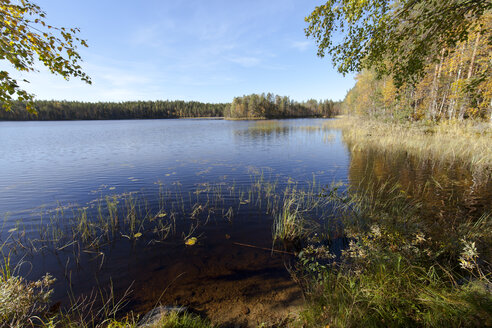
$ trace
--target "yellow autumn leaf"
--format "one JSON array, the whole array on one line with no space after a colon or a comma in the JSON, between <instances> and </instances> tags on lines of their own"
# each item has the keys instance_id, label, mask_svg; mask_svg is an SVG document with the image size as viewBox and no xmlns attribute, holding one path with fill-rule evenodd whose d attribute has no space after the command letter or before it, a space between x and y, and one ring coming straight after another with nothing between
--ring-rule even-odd
<instances>
[{"instance_id":1,"label":"yellow autumn leaf","mask_svg":"<svg viewBox=\"0 0 492 328\"><path fill-rule=\"evenodd\" d=\"M196 237L192 237L190 238L185 241L185 245L190 246L192 246L196 244L197 240L197 238Z\"/></svg>"}]
</instances>

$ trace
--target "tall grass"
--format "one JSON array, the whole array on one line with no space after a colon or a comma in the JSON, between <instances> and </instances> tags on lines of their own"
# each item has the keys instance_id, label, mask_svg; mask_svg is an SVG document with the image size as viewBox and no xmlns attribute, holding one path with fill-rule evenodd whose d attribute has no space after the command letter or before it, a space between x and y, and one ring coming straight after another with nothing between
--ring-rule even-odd
<instances>
[{"instance_id":1,"label":"tall grass","mask_svg":"<svg viewBox=\"0 0 492 328\"><path fill-rule=\"evenodd\" d=\"M453 164L458 163L468 168L482 179L487 180L492 177L492 124L482 122L460 122L446 121L441 123L411 122L402 123L396 122L379 121L375 119L348 116L344 116L338 119L327 122L325 127L342 129L343 138L352 150L365 149L369 148L387 153L396 152L404 152L412 155L419 159L426 160L430 159L436 162Z\"/></svg>"},{"instance_id":2,"label":"tall grass","mask_svg":"<svg viewBox=\"0 0 492 328\"><path fill-rule=\"evenodd\" d=\"M2 259L0 266L0 328L14 328L27 326L28 324L33 325L40 323L39 315L43 314L49 305L50 297L53 291L51 287L55 280L48 274L44 275L40 280L30 282L17 274L19 270L22 262L14 266L12 263L10 254L6 255L3 252L4 245L0 245L0 252Z\"/></svg>"},{"instance_id":3,"label":"tall grass","mask_svg":"<svg viewBox=\"0 0 492 328\"><path fill-rule=\"evenodd\" d=\"M434 224L420 217L420 200L407 198L400 186L389 182L380 184L370 182L341 190L334 188L327 190L324 196L332 200L338 219L342 222L346 245L342 253L336 256L315 245L309 245L299 253L297 280L301 281L308 296L308 304L297 323L305 327L316 327L328 325L332 327L476 327L492 325L491 265L480 254L490 251L492 236L492 216L485 214L475 221L444 226L430 238L430 231L436 228Z\"/></svg>"},{"instance_id":4,"label":"tall grass","mask_svg":"<svg viewBox=\"0 0 492 328\"><path fill-rule=\"evenodd\" d=\"M303 216L303 211L299 207L299 205L296 201L295 197L291 197L284 200L284 204L281 212L275 217L273 225L273 238L274 242L280 240L289 242L293 242L300 239L304 237L306 233L306 220Z\"/></svg>"},{"instance_id":5,"label":"tall grass","mask_svg":"<svg viewBox=\"0 0 492 328\"><path fill-rule=\"evenodd\" d=\"M306 191L299 191L294 187L284 189L283 203L279 211L275 214L272 229L272 237L274 245L278 241L290 244L299 244L314 234L321 233L322 227L320 223L328 218L328 203L325 199L318 197L319 193L314 193L313 189ZM314 183L312 188L315 188Z\"/></svg>"}]
</instances>

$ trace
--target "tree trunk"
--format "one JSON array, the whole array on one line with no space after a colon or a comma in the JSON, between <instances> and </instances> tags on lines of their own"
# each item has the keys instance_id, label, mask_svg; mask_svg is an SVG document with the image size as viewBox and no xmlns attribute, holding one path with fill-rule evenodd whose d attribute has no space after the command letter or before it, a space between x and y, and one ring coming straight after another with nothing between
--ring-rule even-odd
<instances>
[{"instance_id":1,"label":"tree trunk","mask_svg":"<svg viewBox=\"0 0 492 328\"><path fill-rule=\"evenodd\" d=\"M492 98L491 101L489 108L489 116L490 114L489 120L492 125Z\"/></svg>"},{"instance_id":2,"label":"tree trunk","mask_svg":"<svg viewBox=\"0 0 492 328\"><path fill-rule=\"evenodd\" d=\"M477 49L479 44L479 41L481 36L480 31L478 31L473 50L470 64L468 72L467 79L470 79L472 75L473 71L474 64L476 56Z\"/></svg>"},{"instance_id":3,"label":"tree trunk","mask_svg":"<svg viewBox=\"0 0 492 328\"><path fill-rule=\"evenodd\" d=\"M465 43L463 43L459 57L459 62L457 76L455 82L453 99L448 110L448 119L451 119L455 117L455 106L457 102L458 92L458 83L461 77L461 74L463 66L463 56L465 47Z\"/></svg>"},{"instance_id":4,"label":"tree trunk","mask_svg":"<svg viewBox=\"0 0 492 328\"><path fill-rule=\"evenodd\" d=\"M479 31L475 40L475 43L473 49L469 67L467 77L467 81L469 81L472 76L473 72L474 64L476 56L476 54L480 39L480 31ZM460 120L462 120L464 116L465 109L465 105L467 105L469 100L467 95L465 95L465 96L459 110L459 116Z\"/></svg>"},{"instance_id":5,"label":"tree trunk","mask_svg":"<svg viewBox=\"0 0 492 328\"><path fill-rule=\"evenodd\" d=\"M436 114L438 93L439 81L441 74L443 60L445 49L442 49L440 59L440 61L438 65L436 65L436 68L432 85L431 94L431 98L432 100L430 106L430 113L432 120L436 120Z\"/></svg>"}]
</instances>

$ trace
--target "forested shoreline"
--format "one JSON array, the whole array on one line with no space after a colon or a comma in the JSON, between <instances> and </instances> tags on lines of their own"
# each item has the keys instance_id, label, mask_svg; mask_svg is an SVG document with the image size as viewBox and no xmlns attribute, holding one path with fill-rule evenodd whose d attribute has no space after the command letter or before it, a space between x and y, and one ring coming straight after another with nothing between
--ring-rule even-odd
<instances>
[{"instance_id":1,"label":"forested shoreline","mask_svg":"<svg viewBox=\"0 0 492 328\"><path fill-rule=\"evenodd\" d=\"M267 94L264 93L260 94L253 94L240 97L235 97L230 105L226 107L224 117L231 119L246 119L250 118L254 119L261 118L289 118L312 117L332 117L338 114L340 110L340 102L335 102L331 100L322 100L318 101L313 99L303 102L299 102L292 100L286 96L281 96L270 93Z\"/></svg>"},{"instance_id":2,"label":"forested shoreline","mask_svg":"<svg viewBox=\"0 0 492 328\"><path fill-rule=\"evenodd\" d=\"M240 97L236 97L231 104L225 103L205 103L194 101L138 101L116 102L87 102L46 100L34 101L33 106L35 112L27 110L25 103L18 101L13 103L11 110L7 111L0 111L0 121L34 121L57 120L107 120L130 119L153 119L223 117L234 119L261 118L289 118L312 117L331 117L339 113L341 102L335 102L331 100L318 101L313 99L303 102L292 101L289 97L263 93Z\"/></svg>"},{"instance_id":3,"label":"forested shoreline","mask_svg":"<svg viewBox=\"0 0 492 328\"><path fill-rule=\"evenodd\" d=\"M118 102L88 102L66 101L58 101L54 100L48 101L34 101L35 113L27 111L25 103L19 102L15 102L10 111L0 111L0 120L13 121L38 120L106 120L129 119L149 119L211 117L222 117L227 104L220 103L215 104L192 101L140 101Z\"/></svg>"}]
</instances>

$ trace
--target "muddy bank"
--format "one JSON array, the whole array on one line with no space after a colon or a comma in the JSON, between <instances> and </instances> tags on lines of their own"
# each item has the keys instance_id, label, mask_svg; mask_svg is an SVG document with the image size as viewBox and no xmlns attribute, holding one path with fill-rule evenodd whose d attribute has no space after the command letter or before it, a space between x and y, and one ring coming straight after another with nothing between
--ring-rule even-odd
<instances>
[{"instance_id":1,"label":"muddy bank","mask_svg":"<svg viewBox=\"0 0 492 328\"><path fill-rule=\"evenodd\" d=\"M239 242L262 247L271 247L271 240L267 239L269 233L254 231L244 231L237 237L233 232L227 235L219 228L215 233L210 233L195 246L187 247L178 247L167 255L154 253L146 262L154 265L143 272L139 270L139 280L135 281L132 305L138 312L145 313L157 304L182 305L207 317L214 323L224 326L256 327L263 322L269 325L277 324L298 312L303 301L301 290L292 280L287 269L291 263L293 256L235 244Z\"/></svg>"}]
</instances>

